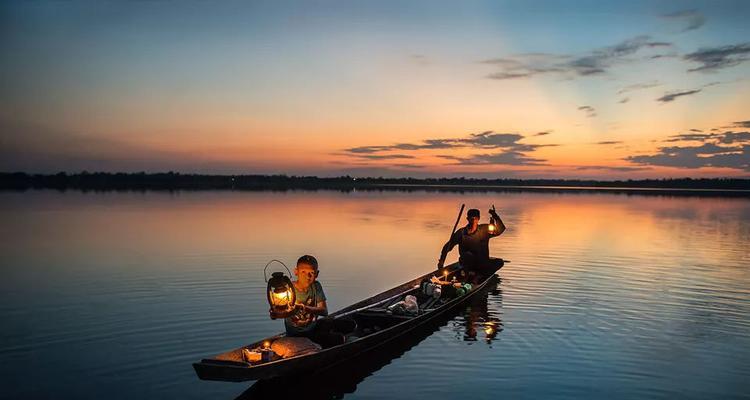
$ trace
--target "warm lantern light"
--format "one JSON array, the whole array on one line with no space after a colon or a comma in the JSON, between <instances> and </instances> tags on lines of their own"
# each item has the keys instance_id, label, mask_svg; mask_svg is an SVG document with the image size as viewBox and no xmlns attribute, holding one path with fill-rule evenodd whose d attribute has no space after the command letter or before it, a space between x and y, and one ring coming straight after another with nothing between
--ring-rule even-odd
<instances>
[{"instance_id":1,"label":"warm lantern light","mask_svg":"<svg viewBox=\"0 0 750 400\"><path fill-rule=\"evenodd\" d=\"M270 342L268 341L264 341L263 344L263 348L265 349L269 349L270 347Z\"/></svg>"},{"instance_id":2,"label":"warm lantern light","mask_svg":"<svg viewBox=\"0 0 750 400\"><path fill-rule=\"evenodd\" d=\"M268 282L267 290L268 294L268 301L271 308L270 315L272 319L288 317L293 311L296 298L294 289L291 280L281 272L273 272Z\"/></svg>"},{"instance_id":3,"label":"warm lantern light","mask_svg":"<svg viewBox=\"0 0 750 400\"><path fill-rule=\"evenodd\" d=\"M493 224L489 224L488 228L490 232L493 232L495 230L495 226Z\"/></svg>"}]
</instances>

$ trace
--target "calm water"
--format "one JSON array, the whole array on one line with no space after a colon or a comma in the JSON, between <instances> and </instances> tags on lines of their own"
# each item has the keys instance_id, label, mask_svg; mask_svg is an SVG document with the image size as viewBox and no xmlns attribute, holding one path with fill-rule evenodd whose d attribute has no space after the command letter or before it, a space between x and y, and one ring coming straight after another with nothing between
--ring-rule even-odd
<instances>
[{"instance_id":1,"label":"calm water","mask_svg":"<svg viewBox=\"0 0 750 400\"><path fill-rule=\"evenodd\" d=\"M281 331L282 322L268 320L261 268L273 257L291 263L302 253L316 254L321 263L321 279L333 310L432 270L461 203L485 210L493 202L510 230L491 242L491 253L513 261L500 271L498 287L401 356L352 386L345 398L693 398L747 398L750 388L750 199L542 193L298 192L93 193L40 191L25 193L0 192L0 310L1 398L236 398L253 383L200 382L191 368L194 361Z\"/></svg>"}]
</instances>

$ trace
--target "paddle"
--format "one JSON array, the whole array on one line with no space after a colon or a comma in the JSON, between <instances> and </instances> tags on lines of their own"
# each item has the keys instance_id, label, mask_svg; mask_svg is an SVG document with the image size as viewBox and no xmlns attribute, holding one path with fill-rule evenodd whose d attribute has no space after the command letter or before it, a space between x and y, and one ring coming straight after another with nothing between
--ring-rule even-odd
<instances>
[{"instance_id":1,"label":"paddle","mask_svg":"<svg viewBox=\"0 0 750 400\"><path fill-rule=\"evenodd\" d=\"M449 242L452 238L453 234L454 234L463 213L464 207L465 209L465 204L461 204L460 210L457 217L456 221L453 227L450 235L448 240ZM444 270L444 273L447 277L447 268L445 272ZM442 268L440 265L438 269Z\"/></svg>"},{"instance_id":2,"label":"paddle","mask_svg":"<svg viewBox=\"0 0 750 400\"><path fill-rule=\"evenodd\" d=\"M461 217L463 213L464 207L465 209L465 204L462 204L458 215L450 236L449 239L450 240L455 232L455 228L456 229Z\"/></svg>"}]
</instances>

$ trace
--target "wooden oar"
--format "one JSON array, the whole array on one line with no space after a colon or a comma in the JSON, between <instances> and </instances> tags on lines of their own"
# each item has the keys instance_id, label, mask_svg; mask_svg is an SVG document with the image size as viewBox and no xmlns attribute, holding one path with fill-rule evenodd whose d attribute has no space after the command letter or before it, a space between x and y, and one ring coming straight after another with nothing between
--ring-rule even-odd
<instances>
[{"instance_id":1,"label":"wooden oar","mask_svg":"<svg viewBox=\"0 0 750 400\"><path fill-rule=\"evenodd\" d=\"M453 228L451 234L449 238L449 242L452 237L463 213L464 207L465 209L465 204L462 204L460 210Z\"/></svg>"},{"instance_id":2,"label":"wooden oar","mask_svg":"<svg viewBox=\"0 0 750 400\"><path fill-rule=\"evenodd\" d=\"M450 235L448 241L450 242L460 220L463 213L464 207L465 209L465 204L461 204L460 210L457 217L456 221L453 227ZM446 275L446 280L447 278L447 273Z\"/></svg>"}]
</instances>

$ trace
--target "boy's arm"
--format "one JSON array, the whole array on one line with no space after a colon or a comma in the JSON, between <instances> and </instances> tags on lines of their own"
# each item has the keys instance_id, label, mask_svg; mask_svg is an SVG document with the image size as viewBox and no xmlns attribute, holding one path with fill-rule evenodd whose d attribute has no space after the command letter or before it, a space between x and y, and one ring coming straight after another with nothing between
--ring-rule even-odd
<instances>
[{"instance_id":1,"label":"boy's arm","mask_svg":"<svg viewBox=\"0 0 750 400\"><path fill-rule=\"evenodd\" d=\"M317 302L316 306L311 306L303 305L303 306L306 311L315 315L323 316L327 316L328 314L327 305L325 300L322 300Z\"/></svg>"},{"instance_id":2,"label":"boy's arm","mask_svg":"<svg viewBox=\"0 0 750 400\"><path fill-rule=\"evenodd\" d=\"M328 312L325 293L322 286L318 281L314 281L313 284L315 287L317 303L313 306L303 305L304 309L308 312L320 316L327 316Z\"/></svg>"}]
</instances>

